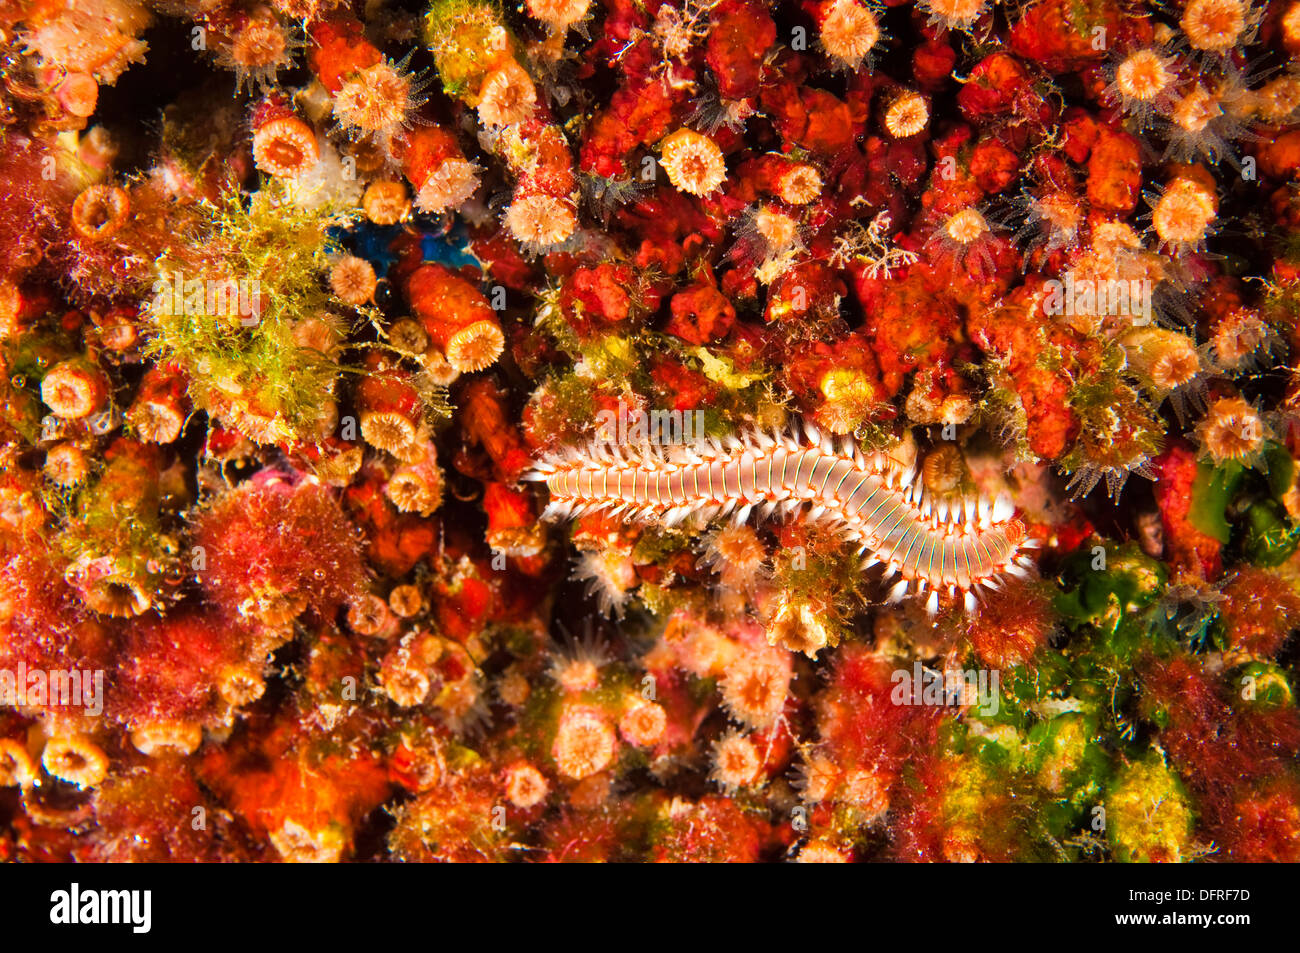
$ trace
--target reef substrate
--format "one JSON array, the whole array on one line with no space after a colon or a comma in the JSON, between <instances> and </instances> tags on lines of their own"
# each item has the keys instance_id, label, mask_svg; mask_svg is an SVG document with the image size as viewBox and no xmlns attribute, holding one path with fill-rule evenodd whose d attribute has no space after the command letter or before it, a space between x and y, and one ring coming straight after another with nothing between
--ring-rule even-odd
<instances>
[{"instance_id":1,"label":"reef substrate","mask_svg":"<svg viewBox=\"0 0 1300 953\"><path fill-rule=\"evenodd\" d=\"M9 0L0 19L0 859L30 861L1091 861L1300 861L1300 554L1300 373L1300 1L810 0L529 0L516 7L478 0ZM555 490L570 521L541 518ZM528 483L537 463L574 474Z\"/></svg>"}]
</instances>

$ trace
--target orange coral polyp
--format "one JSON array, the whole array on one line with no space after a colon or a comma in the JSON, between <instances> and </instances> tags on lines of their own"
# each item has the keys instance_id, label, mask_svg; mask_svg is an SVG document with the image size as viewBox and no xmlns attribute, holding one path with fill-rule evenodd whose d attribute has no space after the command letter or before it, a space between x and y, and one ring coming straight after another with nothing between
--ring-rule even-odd
<instances>
[{"instance_id":1,"label":"orange coral polyp","mask_svg":"<svg viewBox=\"0 0 1300 953\"><path fill-rule=\"evenodd\" d=\"M798 232L798 222L790 216L769 206L761 206L754 215L754 227L772 251L783 251L795 243Z\"/></svg>"},{"instance_id":2,"label":"orange coral polyp","mask_svg":"<svg viewBox=\"0 0 1300 953\"><path fill-rule=\"evenodd\" d=\"M393 622L393 617L386 601L374 594L366 593L351 600L347 608L346 619L347 625L352 631L362 635L371 636L384 632Z\"/></svg>"},{"instance_id":3,"label":"orange coral polyp","mask_svg":"<svg viewBox=\"0 0 1300 953\"><path fill-rule=\"evenodd\" d=\"M930 16L930 22L948 29L959 30L969 30L985 11L988 0L920 0L920 5Z\"/></svg>"},{"instance_id":4,"label":"orange coral polyp","mask_svg":"<svg viewBox=\"0 0 1300 953\"><path fill-rule=\"evenodd\" d=\"M877 17L873 11L855 0L832 0L820 26L822 44L827 53L842 65L856 69L881 39L881 28Z\"/></svg>"},{"instance_id":5,"label":"orange coral polyp","mask_svg":"<svg viewBox=\"0 0 1300 953\"><path fill-rule=\"evenodd\" d=\"M407 219L410 213L411 203L406 187L399 181L389 180L380 180L370 184L363 197L362 206L368 220L377 225L392 225Z\"/></svg>"},{"instance_id":6,"label":"orange coral polyp","mask_svg":"<svg viewBox=\"0 0 1300 953\"><path fill-rule=\"evenodd\" d=\"M400 707L411 708L422 704L428 696L431 688L431 683L427 674L413 665L410 659L398 657L390 661L386 660L381 670L380 681L387 696Z\"/></svg>"},{"instance_id":7,"label":"orange coral polyp","mask_svg":"<svg viewBox=\"0 0 1300 953\"><path fill-rule=\"evenodd\" d=\"M543 803L549 794L550 787L544 775L534 766L525 762L521 762L506 768L504 789L507 800L515 807L521 810L528 810Z\"/></svg>"},{"instance_id":8,"label":"orange coral polyp","mask_svg":"<svg viewBox=\"0 0 1300 953\"><path fill-rule=\"evenodd\" d=\"M780 655L769 652L743 656L724 675L719 685L724 706L736 720L749 727L758 729L768 727L780 716L786 700L791 674L789 666Z\"/></svg>"},{"instance_id":9,"label":"orange coral polyp","mask_svg":"<svg viewBox=\"0 0 1300 953\"><path fill-rule=\"evenodd\" d=\"M99 87L94 78L87 73L73 73L65 77L58 85L56 92L59 102L69 113L77 117L86 118L94 114L98 102Z\"/></svg>"},{"instance_id":10,"label":"orange coral polyp","mask_svg":"<svg viewBox=\"0 0 1300 953\"><path fill-rule=\"evenodd\" d=\"M71 224L76 233L85 239L96 241L108 239L120 231L130 219L131 207L130 199L125 189L112 185L92 185L80 193L72 205Z\"/></svg>"},{"instance_id":11,"label":"orange coral polyp","mask_svg":"<svg viewBox=\"0 0 1300 953\"><path fill-rule=\"evenodd\" d=\"M1169 68L1170 60L1160 56L1155 50L1143 49L1131 54L1122 60L1116 71L1116 85L1122 96L1142 102L1153 102L1172 87L1176 75Z\"/></svg>"},{"instance_id":12,"label":"orange coral polyp","mask_svg":"<svg viewBox=\"0 0 1300 953\"><path fill-rule=\"evenodd\" d=\"M76 444L65 442L56 445L47 450L43 473L56 485L62 487L72 487L80 484L86 480L91 470L90 458L84 449Z\"/></svg>"},{"instance_id":13,"label":"orange coral polyp","mask_svg":"<svg viewBox=\"0 0 1300 953\"><path fill-rule=\"evenodd\" d=\"M718 740L713 747L713 769L709 777L728 793L733 793L739 789L752 786L757 782L762 765L762 758L753 741L748 737L738 732L731 732Z\"/></svg>"},{"instance_id":14,"label":"orange coral polyp","mask_svg":"<svg viewBox=\"0 0 1300 953\"><path fill-rule=\"evenodd\" d=\"M1244 366L1250 357L1260 350L1269 342L1272 332L1258 312L1248 308L1235 308L1221 319L1212 332L1210 341L1216 363L1225 370L1237 370Z\"/></svg>"},{"instance_id":15,"label":"orange coral polyp","mask_svg":"<svg viewBox=\"0 0 1300 953\"><path fill-rule=\"evenodd\" d=\"M292 178L300 176L316 165L320 158L319 147L315 131L303 120L295 116L283 116L266 122L253 134L253 151L255 163L259 169L270 175L282 178Z\"/></svg>"},{"instance_id":16,"label":"orange coral polyp","mask_svg":"<svg viewBox=\"0 0 1300 953\"><path fill-rule=\"evenodd\" d=\"M396 469L385 485L385 494L400 511L428 516L441 505L443 493L443 478L435 460L431 454L420 462L404 465Z\"/></svg>"},{"instance_id":17,"label":"orange coral polyp","mask_svg":"<svg viewBox=\"0 0 1300 953\"><path fill-rule=\"evenodd\" d=\"M127 413L126 418L138 438L143 441L161 444L170 444L178 438L185 423L185 414L181 408L174 404L162 401L146 400L134 403Z\"/></svg>"},{"instance_id":18,"label":"orange coral polyp","mask_svg":"<svg viewBox=\"0 0 1300 953\"><path fill-rule=\"evenodd\" d=\"M562 775L573 780L585 779L607 768L613 761L618 748L614 729L597 709L579 706L566 709L560 718L551 751L556 766Z\"/></svg>"},{"instance_id":19,"label":"orange coral polyp","mask_svg":"<svg viewBox=\"0 0 1300 953\"><path fill-rule=\"evenodd\" d=\"M805 205L815 200L821 193L823 186L823 179L816 167L805 164L792 164L783 170L778 177L776 187L776 194L783 201L792 205Z\"/></svg>"},{"instance_id":20,"label":"orange coral polyp","mask_svg":"<svg viewBox=\"0 0 1300 953\"><path fill-rule=\"evenodd\" d=\"M222 64L234 68L238 85L268 86L274 82L277 71L291 66L293 61L290 38L285 28L268 8L259 7L235 32L227 49L223 50L219 58Z\"/></svg>"},{"instance_id":21,"label":"orange coral polyp","mask_svg":"<svg viewBox=\"0 0 1300 953\"><path fill-rule=\"evenodd\" d=\"M504 350L505 341L504 334L498 322L493 319L478 321L456 331L447 342L444 353L448 364L460 373L471 373L483 370L495 363Z\"/></svg>"},{"instance_id":22,"label":"orange coral polyp","mask_svg":"<svg viewBox=\"0 0 1300 953\"><path fill-rule=\"evenodd\" d=\"M131 743L143 754L154 757L166 754L189 755L196 751L202 742L202 728L198 723L181 721L151 721L136 727L131 732Z\"/></svg>"},{"instance_id":23,"label":"orange coral polyp","mask_svg":"<svg viewBox=\"0 0 1300 953\"><path fill-rule=\"evenodd\" d=\"M466 159L453 135L439 126L431 124L419 127L407 134L402 155L402 169L415 190L415 204L422 212L435 213L455 209L470 198L478 186L478 167Z\"/></svg>"},{"instance_id":24,"label":"orange coral polyp","mask_svg":"<svg viewBox=\"0 0 1300 953\"><path fill-rule=\"evenodd\" d=\"M1194 133L1204 131L1211 122L1223 115L1218 99L1208 90L1198 84L1193 90L1178 100L1174 107L1171 118L1176 125L1186 132Z\"/></svg>"},{"instance_id":25,"label":"orange coral polyp","mask_svg":"<svg viewBox=\"0 0 1300 953\"><path fill-rule=\"evenodd\" d=\"M744 524L722 527L712 535L706 549L704 562L713 566L729 580L751 583L760 575L767 557L767 549L753 528Z\"/></svg>"},{"instance_id":26,"label":"orange coral polyp","mask_svg":"<svg viewBox=\"0 0 1300 953\"><path fill-rule=\"evenodd\" d=\"M968 208L956 212L945 221L944 229L948 237L952 240L963 245L971 244L988 232L988 226L983 216L976 209Z\"/></svg>"},{"instance_id":27,"label":"orange coral polyp","mask_svg":"<svg viewBox=\"0 0 1300 953\"><path fill-rule=\"evenodd\" d=\"M927 454L922 465L922 479L927 490L937 495L947 494L957 489L966 474L966 466L961 450L950 444L944 444Z\"/></svg>"},{"instance_id":28,"label":"orange coral polyp","mask_svg":"<svg viewBox=\"0 0 1300 953\"><path fill-rule=\"evenodd\" d=\"M726 178L726 166L722 151L712 139L691 129L682 128L665 138L661 144L660 162L674 187L689 194L704 197L717 190Z\"/></svg>"},{"instance_id":29,"label":"orange coral polyp","mask_svg":"<svg viewBox=\"0 0 1300 953\"><path fill-rule=\"evenodd\" d=\"M394 411L370 411L361 413L359 421L361 433L367 443L379 450L392 451L405 447L414 441L417 431L414 422L407 415Z\"/></svg>"},{"instance_id":30,"label":"orange coral polyp","mask_svg":"<svg viewBox=\"0 0 1300 953\"><path fill-rule=\"evenodd\" d=\"M812 605L783 598L767 627L766 634L770 645L781 647L791 652L798 652L814 659L819 652L830 644L831 634Z\"/></svg>"},{"instance_id":31,"label":"orange coral polyp","mask_svg":"<svg viewBox=\"0 0 1300 953\"><path fill-rule=\"evenodd\" d=\"M103 749L88 736L75 734L73 735L52 737L45 744L41 758L42 767L51 776L79 788L92 788L97 786L108 776L109 760Z\"/></svg>"},{"instance_id":32,"label":"orange coral polyp","mask_svg":"<svg viewBox=\"0 0 1300 953\"><path fill-rule=\"evenodd\" d=\"M457 208L469 199L479 186L478 167L465 159L449 158L432 171L419 188L416 197L416 205L421 211L435 213Z\"/></svg>"},{"instance_id":33,"label":"orange coral polyp","mask_svg":"<svg viewBox=\"0 0 1300 953\"><path fill-rule=\"evenodd\" d=\"M627 702L619 722L619 732L628 743L637 747L649 747L659 743L667 729L667 714L662 705L633 695Z\"/></svg>"},{"instance_id":34,"label":"orange coral polyp","mask_svg":"<svg viewBox=\"0 0 1300 953\"><path fill-rule=\"evenodd\" d=\"M543 193L522 196L513 201L505 215L505 222L512 235L521 242L530 245L544 247L562 243L573 235L577 227L577 217L572 204L568 199Z\"/></svg>"},{"instance_id":35,"label":"orange coral polyp","mask_svg":"<svg viewBox=\"0 0 1300 953\"><path fill-rule=\"evenodd\" d=\"M1239 397L1229 398L1224 397L1211 403L1196 431L1203 453L1217 464L1233 462L1250 464L1258 457L1267 435L1267 429L1260 414L1251 404Z\"/></svg>"},{"instance_id":36,"label":"orange coral polyp","mask_svg":"<svg viewBox=\"0 0 1300 953\"><path fill-rule=\"evenodd\" d=\"M338 259L331 268L329 276L330 288L334 295L345 304L359 306L372 300L377 286L377 277L372 265L364 259L353 255L345 255Z\"/></svg>"},{"instance_id":37,"label":"orange coral polyp","mask_svg":"<svg viewBox=\"0 0 1300 953\"><path fill-rule=\"evenodd\" d=\"M1159 390L1172 390L1184 385L1195 379L1200 370L1200 360L1194 347L1188 343L1184 346L1171 348L1165 353L1158 355L1151 365L1150 374L1153 383Z\"/></svg>"},{"instance_id":38,"label":"orange coral polyp","mask_svg":"<svg viewBox=\"0 0 1300 953\"><path fill-rule=\"evenodd\" d=\"M355 138L367 136L384 145L408 123L410 114L416 104L416 92L412 78L392 63L381 60L346 77L333 97L333 112L341 127Z\"/></svg>"},{"instance_id":39,"label":"orange coral polyp","mask_svg":"<svg viewBox=\"0 0 1300 953\"><path fill-rule=\"evenodd\" d=\"M108 381L103 372L89 362L82 359L75 358L56 365L44 377L41 384L41 399L56 416L66 419L83 419L96 413L106 405L109 397Z\"/></svg>"},{"instance_id":40,"label":"orange coral polyp","mask_svg":"<svg viewBox=\"0 0 1300 953\"><path fill-rule=\"evenodd\" d=\"M1247 0L1189 0L1180 21L1180 25L1192 48L1198 51L1225 55L1236 46L1251 25L1254 14Z\"/></svg>"},{"instance_id":41,"label":"orange coral polyp","mask_svg":"<svg viewBox=\"0 0 1300 953\"><path fill-rule=\"evenodd\" d=\"M1178 179L1169 185L1152 207L1152 226L1163 246L1171 246L1179 248L1197 248L1204 242L1217 215L1217 204L1215 196L1199 184L1188 179Z\"/></svg>"},{"instance_id":42,"label":"orange coral polyp","mask_svg":"<svg viewBox=\"0 0 1300 953\"><path fill-rule=\"evenodd\" d=\"M513 60L508 60L487 75L478 93L478 112L481 122L489 128L508 126L526 119L533 112L537 99L536 89L529 74Z\"/></svg>"},{"instance_id":43,"label":"orange coral polyp","mask_svg":"<svg viewBox=\"0 0 1300 953\"><path fill-rule=\"evenodd\" d=\"M26 787L38 779L38 768L24 746L15 739L3 738L0 741L0 787Z\"/></svg>"},{"instance_id":44,"label":"orange coral polyp","mask_svg":"<svg viewBox=\"0 0 1300 953\"><path fill-rule=\"evenodd\" d=\"M886 110L884 124L887 132L895 138L906 138L920 133L926 126L929 120L929 106L924 96L917 92L908 90L896 97Z\"/></svg>"},{"instance_id":45,"label":"orange coral polyp","mask_svg":"<svg viewBox=\"0 0 1300 953\"><path fill-rule=\"evenodd\" d=\"M1285 47L1294 54L1300 47L1300 3L1292 2L1287 7L1280 20L1280 26Z\"/></svg>"},{"instance_id":46,"label":"orange coral polyp","mask_svg":"<svg viewBox=\"0 0 1300 953\"><path fill-rule=\"evenodd\" d=\"M590 6L591 0L525 0L528 13L540 22L555 30L565 29L584 20L587 16Z\"/></svg>"},{"instance_id":47,"label":"orange coral polyp","mask_svg":"<svg viewBox=\"0 0 1300 953\"><path fill-rule=\"evenodd\" d=\"M265 694L266 684L261 672L251 666L235 666L223 670L218 677L217 684L218 692L223 701L235 708L243 707L257 701Z\"/></svg>"}]
</instances>

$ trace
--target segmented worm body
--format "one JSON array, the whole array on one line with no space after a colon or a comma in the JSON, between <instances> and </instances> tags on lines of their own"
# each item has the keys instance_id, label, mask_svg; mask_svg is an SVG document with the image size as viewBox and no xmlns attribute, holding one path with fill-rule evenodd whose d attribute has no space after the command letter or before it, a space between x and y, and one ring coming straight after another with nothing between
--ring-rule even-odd
<instances>
[{"instance_id":1,"label":"segmented worm body","mask_svg":"<svg viewBox=\"0 0 1300 953\"><path fill-rule=\"evenodd\" d=\"M574 518L588 512L607 510L631 520L660 520L672 526L697 513L708 519L730 514L741 523L754 512L761 518L807 505L809 518L823 523L855 543L866 556L864 568L883 563L885 579L900 575L889 591L889 602L929 591L927 610L935 613L940 592L963 595L967 611L973 610L980 587L998 588L1001 574L1024 576L1033 565L1024 550L1033 546L1007 498L928 499L916 474L881 453L864 454L852 441L835 442L807 424L786 434L757 433L677 447L591 445L583 449L569 449L542 459L529 478L546 481L552 497L543 518Z\"/></svg>"}]
</instances>

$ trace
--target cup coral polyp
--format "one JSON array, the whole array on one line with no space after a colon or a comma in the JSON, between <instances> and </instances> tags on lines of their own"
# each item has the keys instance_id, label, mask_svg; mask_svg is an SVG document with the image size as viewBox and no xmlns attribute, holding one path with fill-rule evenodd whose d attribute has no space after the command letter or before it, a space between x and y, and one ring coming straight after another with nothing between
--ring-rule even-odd
<instances>
[{"instance_id":1,"label":"cup coral polyp","mask_svg":"<svg viewBox=\"0 0 1300 953\"><path fill-rule=\"evenodd\" d=\"M295 48L299 45L291 35L290 28L279 19L271 8L259 5L225 31L218 46L218 62L234 71L237 86L262 89L274 86L278 71L292 67Z\"/></svg>"},{"instance_id":2,"label":"cup coral polyp","mask_svg":"<svg viewBox=\"0 0 1300 953\"><path fill-rule=\"evenodd\" d=\"M108 379L94 363L84 359L70 359L51 368L41 381L42 400L56 416L71 419L85 418L101 410L108 401Z\"/></svg>"},{"instance_id":3,"label":"cup coral polyp","mask_svg":"<svg viewBox=\"0 0 1300 953\"><path fill-rule=\"evenodd\" d=\"M708 137L689 129L679 129L664 139L660 145L660 162L672 183L677 188L694 196L706 196L718 189L726 177L725 159L717 144Z\"/></svg>"},{"instance_id":4,"label":"cup coral polyp","mask_svg":"<svg viewBox=\"0 0 1300 953\"><path fill-rule=\"evenodd\" d=\"M1248 0L1188 0L1179 23L1191 48L1197 52L1222 56L1228 54L1244 40L1257 24L1259 13Z\"/></svg>"},{"instance_id":5,"label":"cup coral polyp","mask_svg":"<svg viewBox=\"0 0 1300 953\"><path fill-rule=\"evenodd\" d=\"M251 123L253 155L258 168L270 175L291 178L304 174L316 164L320 156L316 133L309 124L300 118L283 102L271 99L258 106Z\"/></svg>"},{"instance_id":6,"label":"cup coral polyp","mask_svg":"<svg viewBox=\"0 0 1300 953\"><path fill-rule=\"evenodd\" d=\"M417 127L407 135L406 147L403 151L403 170L414 188L416 206L423 211L433 213L457 208L472 196L479 184L477 167L465 158L454 136L437 125Z\"/></svg>"},{"instance_id":7,"label":"cup coral polyp","mask_svg":"<svg viewBox=\"0 0 1300 953\"><path fill-rule=\"evenodd\" d=\"M854 0L832 0L822 6L822 15L819 26L822 44L829 56L844 66L855 69L866 59L883 34L876 13L867 6Z\"/></svg>"},{"instance_id":8,"label":"cup coral polyp","mask_svg":"<svg viewBox=\"0 0 1300 953\"><path fill-rule=\"evenodd\" d=\"M504 348L505 340L496 314L480 291L473 284L441 265L425 263L407 279L406 292L413 315L420 321L427 335L430 346L439 350L453 369L462 373L480 371L494 363Z\"/></svg>"},{"instance_id":9,"label":"cup coral polyp","mask_svg":"<svg viewBox=\"0 0 1300 953\"><path fill-rule=\"evenodd\" d=\"M929 14L931 23L947 29L969 31L986 10L988 0L922 0L921 7Z\"/></svg>"},{"instance_id":10,"label":"cup coral polyp","mask_svg":"<svg viewBox=\"0 0 1300 953\"><path fill-rule=\"evenodd\" d=\"M382 60L345 76L333 95L333 113L340 127L351 139L366 138L386 149L390 147L392 139L411 124L414 111L420 104L423 81L405 72L403 65Z\"/></svg>"}]
</instances>

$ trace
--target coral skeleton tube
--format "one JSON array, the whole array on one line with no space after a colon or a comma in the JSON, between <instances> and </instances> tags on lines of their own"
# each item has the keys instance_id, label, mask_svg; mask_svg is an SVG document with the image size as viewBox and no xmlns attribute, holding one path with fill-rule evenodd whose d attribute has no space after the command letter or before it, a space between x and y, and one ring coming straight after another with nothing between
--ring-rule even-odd
<instances>
[{"instance_id":1,"label":"coral skeleton tube","mask_svg":"<svg viewBox=\"0 0 1300 953\"><path fill-rule=\"evenodd\" d=\"M437 125L425 125L408 134L402 162L403 169L415 192L415 204L418 209L431 214L455 209L470 198L479 185L478 168L465 157L453 135Z\"/></svg>"},{"instance_id":2,"label":"coral skeleton tube","mask_svg":"<svg viewBox=\"0 0 1300 953\"><path fill-rule=\"evenodd\" d=\"M802 434L774 435L751 433L735 438L667 450L594 444L584 450L569 450L544 458L528 478L546 481L552 498L543 517L567 518L605 509L631 520L659 519L672 526L696 514L709 518L731 513L742 523L753 511L762 517L808 504L810 519L826 523L869 554L866 565L884 564L886 579L900 575L889 591L889 602L899 601L914 588L916 596L928 591L927 611L936 612L940 593L963 594L966 609L973 612L980 587L997 589L1000 575L1024 576L1033 565L1023 550L1032 546L1007 499L967 498L957 501L927 499L915 473L879 454L864 455L855 445L835 442L805 422Z\"/></svg>"}]
</instances>

